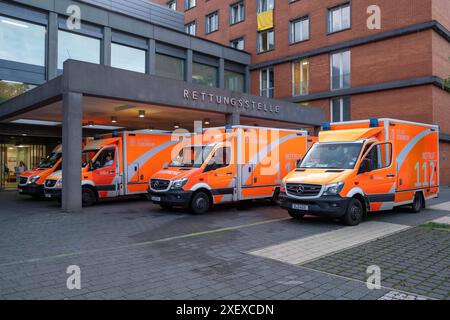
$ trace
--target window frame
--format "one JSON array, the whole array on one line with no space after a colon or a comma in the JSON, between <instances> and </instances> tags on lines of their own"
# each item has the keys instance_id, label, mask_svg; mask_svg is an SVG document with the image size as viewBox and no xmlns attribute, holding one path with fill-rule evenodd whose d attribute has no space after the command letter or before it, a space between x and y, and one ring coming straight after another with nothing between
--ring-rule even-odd
<instances>
[{"instance_id":1,"label":"window frame","mask_svg":"<svg viewBox=\"0 0 450 320\"><path fill-rule=\"evenodd\" d=\"M342 96L338 97L332 98L330 100L330 119L332 123L348 121L351 121L351 96ZM334 121L333 102L333 101L338 100L340 101L339 110L339 121ZM348 99L348 109L349 119L344 119L344 103L345 99Z\"/></svg>"},{"instance_id":2,"label":"window frame","mask_svg":"<svg viewBox=\"0 0 450 320\"><path fill-rule=\"evenodd\" d=\"M310 40L310 34L311 30L310 28L311 24L310 21L310 17L311 16L308 15L296 18L295 18L289 21L289 30L288 34L289 38L289 44L292 45L296 44ZM294 32L294 25L299 22L301 23L307 20L308 24L308 34L306 39L302 39L296 42L294 38L293 40ZM302 27L302 32L303 30L303 25Z\"/></svg>"},{"instance_id":3,"label":"window frame","mask_svg":"<svg viewBox=\"0 0 450 320\"><path fill-rule=\"evenodd\" d=\"M191 9L196 7L197 5L197 0L184 0L184 7L185 11L187 11ZM188 4L190 5L192 1L193 3L193 5L191 6L188 6Z\"/></svg>"},{"instance_id":4,"label":"window frame","mask_svg":"<svg viewBox=\"0 0 450 320\"><path fill-rule=\"evenodd\" d=\"M173 0L166 2L166 6L170 9L176 11L177 9L177 2L176 0ZM172 8L171 8L172 3L173 5L174 3L175 7L174 9Z\"/></svg>"},{"instance_id":5,"label":"window frame","mask_svg":"<svg viewBox=\"0 0 450 320\"><path fill-rule=\"evenodd\" d=\"M245 0L241 0L239 1L238 1L229 5L229 26L234 25L242 22L245 21L246 15ZM234 22L232 21L232 17L233 7L239 6L242 5L242 19Z\"/></svg>"},{"instance_id":6,"label":"window frame","mask_svg":"<svg viewBox=\"0 0 450 320\"><path fill-rule=\"evenodd\" d=\"M310 69L310 63L308 59L303 59L292 62L292 95L293 97L300 96L304 96L309 94L309 89ZM302 77L303 73L301 71L302 63L304 63L305 62L309 63L308 64L307 75L307 92L303 93L302 92ZM296 63L300 64L300 81L299 86L300 84L300 91L299 89L300 94L298 95L295 94L296 89L295 84L295 64L298 64Z\"/></svg>"},{"instance_id":7,"label":"window frame","mask_svg":"<svg viewBox=\"0 0 450 320\"><path fill-rule=\"evenodd\" d=\"M219 10L217 10L210 13L205 16L205 33L206 35L209 34L219 31ZM218 17L217 18L217 28L214 30L209 30L208 32L208 27L211 27L210 22L210 18L214 16Z\"/></svg>"},{"instance_id":8,"label":"window frame","mask_svg":"<svg viewBox=\"0 0 450 320\"><path fill-rule=\"evenodd\" d=\"M379 147L380 149L379 150L384 147L390 147L389 149L390 153L389 164L387 164L383 163L382 159L377 159L377 161L381 161L382 165L381 167L372 169L370 172L387 169L391 168L393 164L393 145L392 143L388 141L384 141L384 142L375 143L371 145L368 149L361 157L361 161L365 159L374 149ZM379 153L377 156L380 157ZM378 162L375 164L378 165Z\"/></svg>"},{"instance_id":9,"label":"window frame","mask_svg":"<svg viewBox=\"0 0 450 320\"><path fill-rule=\"evenodd\" d=\"M245 36L241 36L243 37L239 37L231 40L230 41L230 47L237 50L241 50L241 51L245 50ZM243 48L241 49L236 48L232 46L231 45L234 41L237 41L240 40L243 42Z\"/></svg>"},{"instance_id":10,"label":"window frame","mask_svg":"<svg viewBox=\"0 0 450 320\"><path fill-rule=\"evenodd\" d=\"M185 30L186 34L193 36L196 36L197 34L197 20L193 20L189 22L184 25L185 26ZM186 27L193 25L194 25L195 30L194 34L187 32Z\"/></svg>"},{"instance_id":11,"label":"window frame","mask_svg":"<svg viewBox=\"0 0 450 320\"><path fill-rule=\"evenodd\" d=\"M344 50L336 51L330 53L330 57L329 61L330 65L330 90L333 91L346 89L351 88L351 59L351 51L350 49L346 49ZM334 89L333 84L333 58L336 54L341 56L340 62L339 77L339 87ZM345 52L349 52L349 63L348 82L349 84L347 88L345 85L345 74L343 68L344 65L342 57Z\"/></svg>"},{"instance_id":12,"label":"window frame","mask_svg":"<svg viewBox=\"0 0 450 320\"><path fill-rule=\"evenodd\" d=\"M275 83L274 68L272 67L266 67L268 68L264 68L260 69L259 78L259 92L261 97L272 98L274 98L275 94ZM263 72L266 71L266 79L267 87L263 89ZM270 85L270 76L271 72L273 76L273 81L272 81L274 85L272 88ZM272 92L272 96L270 96L270 92ZM264 96L263 92L265 92Z\"/></svg>"},{"instance_id":13,"label":"window frame","mask_svg":"<svg viewBox=\"0 0 450 320\"><path fill-rule=\"evenodd\" d=\"M327 29L327 35L329 35L349 30L352 28L352 5L351 1L333 6L326 9L327 11L327 15L326 22L327 26L326 31ZM345 28L342 28L342 26L341 27L341 29L334 31L332 29L332 13L336 10L341 10L345 7L349 6L349 26ZM341 25L342 25L342 13L341 15Z\"/></svg>"},{"instance_id":14,"label":"window frame","mask_svg":"<svg viewBox=\"0 0 450 320\"><path fill-rule=\"evenodd\" d=\"M256 4L257 14L259 14L267 11L274 10L275 8L275 0L258 0ZM262 8L262 4L261 6L262 1L266 1L266 8ZM269 9L269 2L273 3L272 4L272 8Z\"/></svg>"},{"instance_id":15,"label":"window frame","mask_svg":"<svg viewBox=\"0 0 450 320\"><path fill-rule=\"evenodd\" d=\"M268 52L275 50L275 33L274 28L273 28L257 32L257 54L260 54ZM263 33L269 34L267 33L271 32L273 36L272 35L273 41L273 48L268 48L267 50L261 50L261 45L262 41L261 37ZM269 47L270 47L269 42L267 39L267 43Z\"/></svg>"}]
</instances>

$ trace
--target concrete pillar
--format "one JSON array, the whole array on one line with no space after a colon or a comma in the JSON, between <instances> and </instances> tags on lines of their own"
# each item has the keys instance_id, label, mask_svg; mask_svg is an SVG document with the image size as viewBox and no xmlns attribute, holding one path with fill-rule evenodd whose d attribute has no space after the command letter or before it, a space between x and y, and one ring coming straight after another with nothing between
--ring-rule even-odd
<instances>
[{"instance_id":1,"label":"concrete pillar","mask_svg":"<svg viewBox=\"0 0 450 320\"><path fill-rule=\"evenodd\" d=\"M188 82L192 82L192 76L193 58L193 53L192 49L188 49L187 51L186 62L186 81Z\"/></svg>"},{"instance_id":2,"label":"concrete pillar","mask_svg":"<svg viewBox=\"0 0 450 320\"><path fill-rule=\"evenodd\" d=\"M245 69L245 85L244 92L246 93L250 93L251 89L251 77L250 70L248 66L246 66Z\"/></svg>"},{"instance_id":3,"label":"concrete pillar","mask_svg":"<svg viewBox=\"0 0 450 320\"><path fill-rule=\"evenodd\" d=\"M225 68L225 63L223 58L221 58L219 59L219 63L218 78L219 82L218 84L219 88L224 89L225 87L225 74L224 76Z\"/></svg>"},{"instance_id":4,"label":"concrete pillar","mask_svg":"<svg viewBox=\"0 0 450 320\"><path fill-rule=\"evenodd\" d=\"M104 27L103 30L103 37L102 46L101 53L102 51L101 60L101 64L109 66L111 66L111 53L112 35L112 31L110 27Z\"/></svg>"},{"instance_id":5,"label":"concrete pillar","mask_svg":"<svg viewBox=\"0 0 450 320\"><path fill-rule=\"evenodd\" d=\"M47 46L48 44L47 53L47 71L46 75L48 81L58 76L57 64L58 54L58 16L55 12L50 12L48 19L48 41Z\"/></svg>"},{"instance_id":6,"label":"concrete pillar","mask_svg":"<svg viewBox=\"0 0 450 320\"><path fill-rule=\"evenodd\" d=\"M148 42L147 63L147 73L151 75L155 75L156 73L156 43L155 39L149 39Z\"/></svg>"},{"instance_id":7,"label":"concrete pillar","mask_svg":"<svg viewBox=\"0 0 450 320\"><path fill-rule=\"evenodd\" d=\"M63 123L62 136L63 154L62 175L63 179L62 208L64 212L78 212L82 210L81 179L81 164L82 142L83 97L83 95L79 93L68 92L63 94Z\"/></svg>"},{"instance_id":8,"label":"concrete pillar","mask_svg":"<svg viewBox=\"0 0 450 320\"><path fill-rule=\"evenodd\" d=\"M240 114L236 112L230 114L226 114L226 125L240 125Z\"/></svg>"}]
</instances>

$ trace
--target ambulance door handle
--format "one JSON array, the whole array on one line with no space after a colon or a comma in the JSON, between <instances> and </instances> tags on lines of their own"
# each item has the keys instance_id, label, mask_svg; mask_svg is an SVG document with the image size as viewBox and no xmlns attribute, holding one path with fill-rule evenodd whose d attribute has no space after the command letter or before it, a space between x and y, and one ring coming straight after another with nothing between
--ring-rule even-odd
<instances>
[{"instance_id":1,"label":"ambulance door handle","mask_svg":"<svg viewBox=\"0 0 450 320\"><path fill-rule=\"evenodd\" d=\"M116 173L115 172L114 170L110 170L109 173L110 174Z\"/></svg>"},{"instance_id":2,"label":"ambulance door handle","mask_svg":"<svg viewBox=\"0 0 450 320\"><path fill-rule=\"evenodd\" d=\"M232 175L234 173L231 172L227 172L227 175Z\"/></svg>"},{"instance_id":3,"label":"ambulance door handle","mask_svg":"<svg viewBox=\"0 0 450 320\"><path fill-rule=\"evenodd\" d=\"M395 177L395 174L388 174L387 176L388 178L392 178Z\"/></svg>"}]
</instances>

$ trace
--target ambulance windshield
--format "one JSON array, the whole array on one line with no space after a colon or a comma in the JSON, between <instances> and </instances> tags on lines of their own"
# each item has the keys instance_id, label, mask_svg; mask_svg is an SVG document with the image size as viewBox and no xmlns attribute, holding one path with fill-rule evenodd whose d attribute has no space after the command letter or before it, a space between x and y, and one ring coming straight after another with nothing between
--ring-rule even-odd
<instances>
[{"instance_id":1,"label":"ambulance windshield","mask_svg":"<svg viewBox=\"0 0 450 320\"><path fill-rule=\"evenodd\" d=\"M363 144L361 143L316 143L307 154L299 167L300 168L334 169L352 169L354 168L361 151Z\"/></svg>"},{"instance_id":2,"label":"ambulance windshield","mask_svg":"<svg viewBox=\"0 0 450 320\"><path fill-rule=\"evenodd\" d=\"M213 145L199 145L195 146L188 146L183 148L169 166L174 167L190 167L199 168L203 164L205 160L211 152L214 147Z\"/></svg>"},{"instance_id":3,"label":"ambulance windshield","mask_svg":"<svg viewBox=\"0 0 450 320\"><path fill-rule=\"evenodd\" d=\"M53 167L58 161L62 156L62 154L60 153L53 152L49 154L38 166L39 169L48 169Z\"/></svg>"}]
</instances>

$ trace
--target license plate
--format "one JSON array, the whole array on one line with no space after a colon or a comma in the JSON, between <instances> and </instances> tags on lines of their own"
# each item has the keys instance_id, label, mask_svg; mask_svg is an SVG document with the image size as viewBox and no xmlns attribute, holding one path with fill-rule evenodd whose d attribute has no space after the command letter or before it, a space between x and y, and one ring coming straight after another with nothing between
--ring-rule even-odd
<instances>
[{"instance_id":1,"label":"license plate","mask_svg":"<svg viewBox=\"0 0 450 320\"><path fill-rule=\"evenodd\" d=\"M307 211L309 210L309 206L308 205L298 204L294 204L296 203L292 204L292 209L298 210Z\"/></svg>"},{"instance_id":2,"label":"license plate","mask_svg":"<svg viewBox=\"0 0 450 320\"><path fill-rule=\"evenodd\" d=\"M18 189L18 191L19 193L23 193L23 189Z\"/></svg>"},{"instance_id":3,"label":"license plate","mask_svg":"<svg viewBox=\"0 0 450 320\"><path fill-rule=\"evenodd\" d=\"M45 198L50 198L53 197L49 194L45 194Z\"/></svg>"},{"instance_id":4,"label":"license plate","mask_svg":"<svg viewBox=\"0 0 450 320\"><path fill-rule=\"evenodd\" d=\"M151 198L152 201L160 202L161 201L161 197L153 196Z\"/></svg>"}]
</instances>

